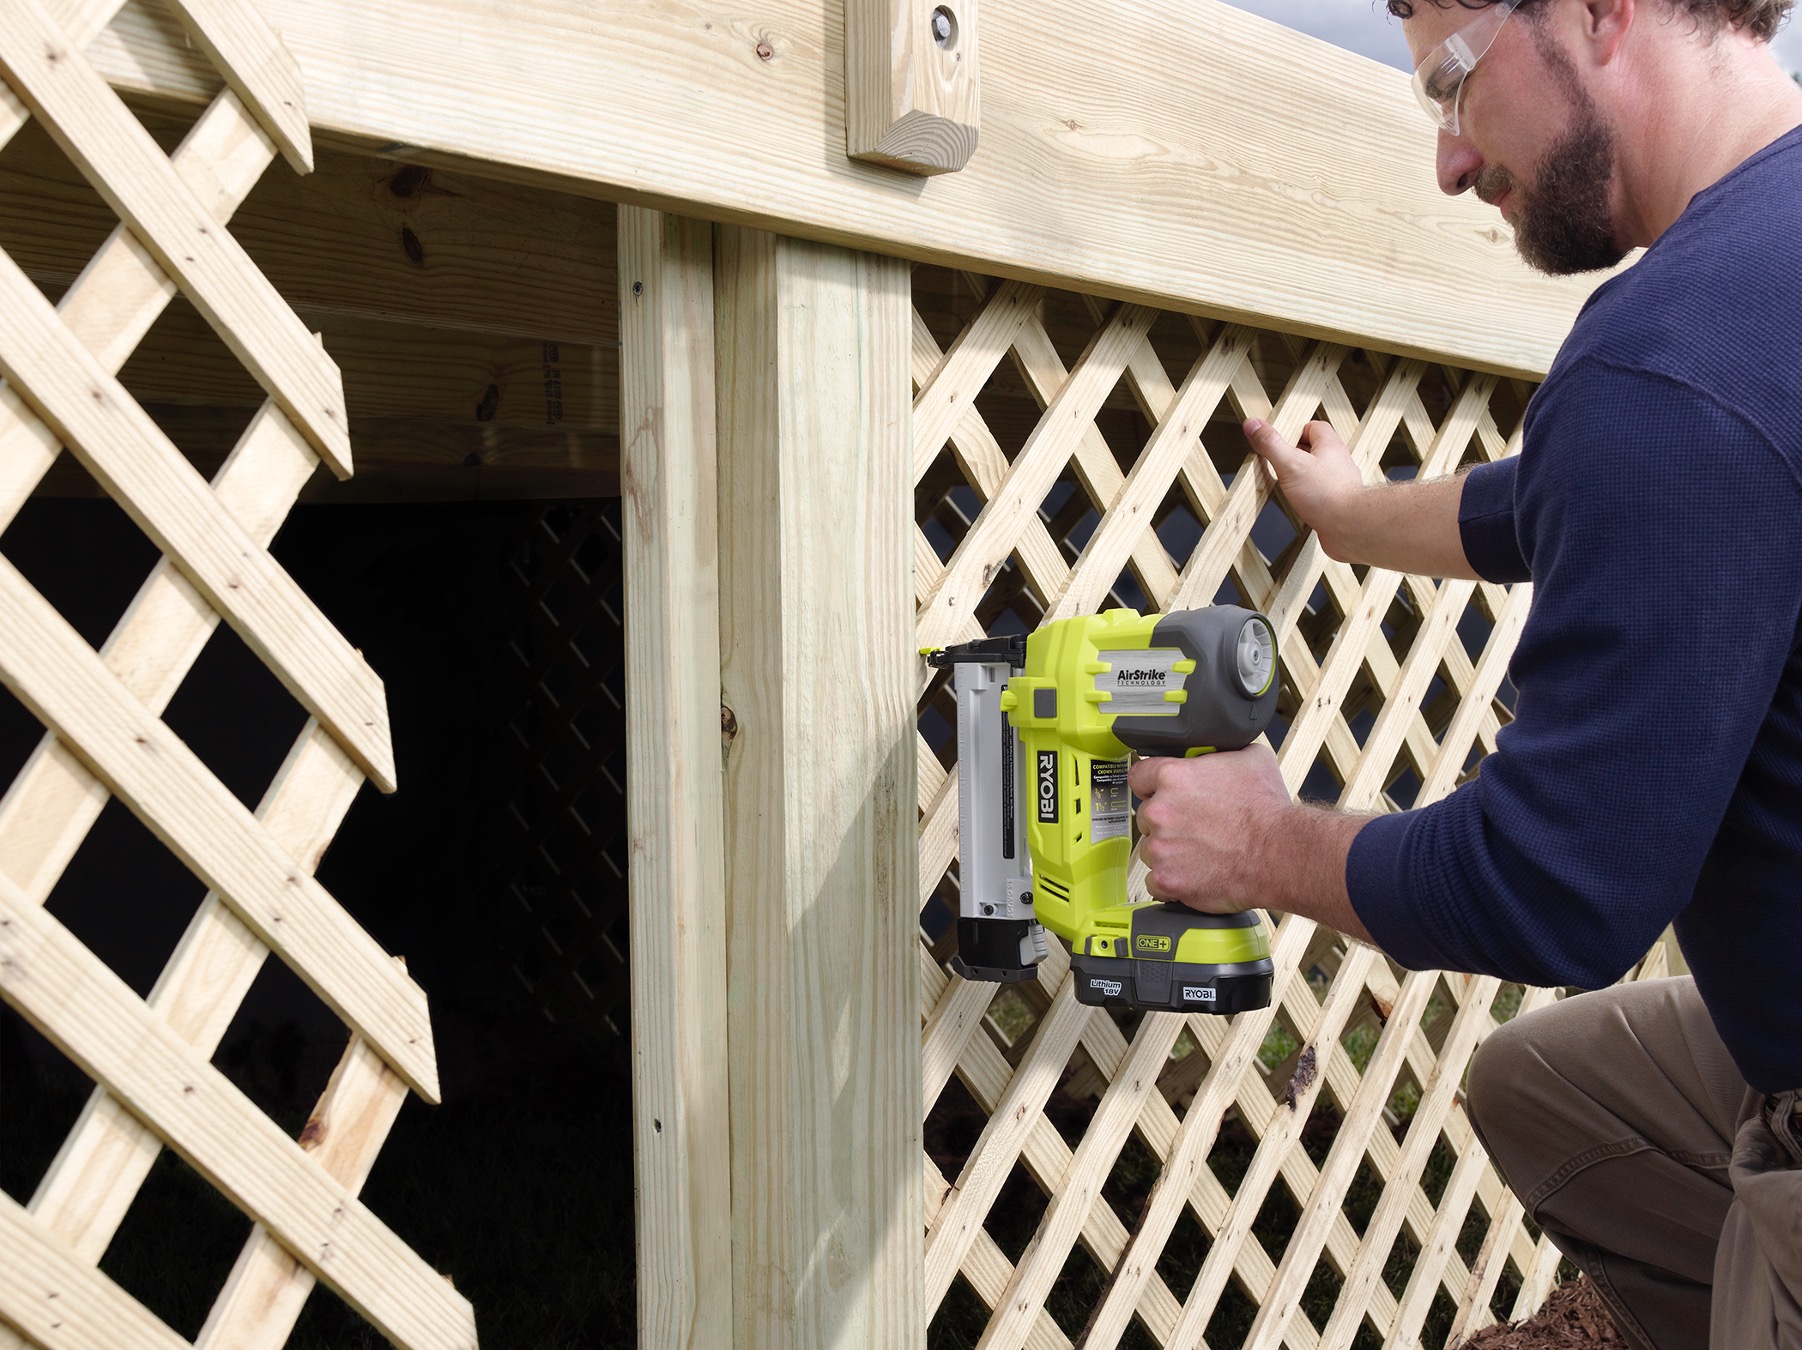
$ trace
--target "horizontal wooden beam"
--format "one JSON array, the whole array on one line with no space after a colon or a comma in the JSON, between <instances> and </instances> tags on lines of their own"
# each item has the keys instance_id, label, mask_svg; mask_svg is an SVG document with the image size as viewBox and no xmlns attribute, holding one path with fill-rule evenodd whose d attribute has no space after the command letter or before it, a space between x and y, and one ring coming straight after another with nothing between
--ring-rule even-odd
<instances>
[{"instance_id":1,"label":"horizontal wooden beam","mask_svg":"<svg viewBox=\"0 0 1804 1350\"><path fill-rule=\"evenodd\" d=\"M302 313L341 370L350 419L424 417L479 426L506 425L544 429L619 429L618 349L434 328L351 316ZM119 380L144 403L239 406L248 412L262 404L264 392L194 310L180 301L173 304L120 371Z\"/></svg>"},{"instance_id":2,"label":"horizontal wooden beam","mask_svg":"<svg viewBox=\"0 0 1804 1350\"><path fill-rule=\"evenodd\" d=\"M620 496L619 442L612 430L554 428L409 417L353 418L351 426L359 470L351 479L342 481L325 471L317 472L301 494L302 503L451 502L593 498ZM150 404L145 410L204 476L213 477L251 418L244 408ZM50 497L86 497L103 495L97 483L72 456L60 456L40 485L37 494Z\"/></svg>"},{"instance_id":3,"label":"horizontal wooden beam","mask_svg":"<svg viewBox=\"0 0 1804 1350\"><path fill-rule=\"evenodd\" d=\"M837 0L724 0L701 9L687 3L603 7L576 0L254 0L301 62L315 136L418 162L450 165L818 239L1513 374L1542 375L1592 282L1538 278L1516 260L1507 227L1478 201L1443 197L1432 182L1433 135L1400 73L1210 0L1050 0L985 4L983 141L963 171L922 181L846 158L842 4ZM183 47L179 28L134 1L90 51L115 84L172 98L209 96L218 78Z\"/></svg>"},{"instance_id":4,"label":"horizontal wooden beam","mask_svg":"<svg viewBox=\"0 0 1804 1350\"><path fill-rule=\"evenodd\" d=\"M302 312L366 317L596 346L611 352L618 344L614 207L594 198L359 154L321 151L307 177L281 170L265 173L232 217L231 231L285 299ZM0 245L41 285L68 286L118 221L35 119L19 132L0 158ZM165 149L174 149L192 119L138 108L147 128Z\"/></svg>"}]
</instances>

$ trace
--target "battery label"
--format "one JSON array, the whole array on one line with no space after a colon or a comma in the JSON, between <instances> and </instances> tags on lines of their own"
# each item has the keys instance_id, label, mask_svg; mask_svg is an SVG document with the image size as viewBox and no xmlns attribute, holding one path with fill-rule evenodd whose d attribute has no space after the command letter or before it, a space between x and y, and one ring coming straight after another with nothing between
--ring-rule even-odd
<instances>
[{"instance_id":1,"label":"battery label","mask_svg":"<svg viewBox=\"0 0 1804 1350\"><path fill-rule=\"evenodd\" d=\"M1110 695L1100 710L1111 715L1178 715L1182 705L1165 701L1166 691L1183 689L1186 677L1173 669L1184 653L1174 647L1139 650L1103 650L1098 652L1098 659L1109 664L1112 669L1094 677L1096 689Z\"/></svg>"},{"instance_id":2,"label":"battery label","mask_svg":"<svg viewBox=\"0 0 1804 1350\"><path fill-rule=\"evenodd\" d=\"M1128 784L1128 760L1094 759L1091 771L1091 843L1128 836L1131 802Z\"/></svg>"}]
</instances>

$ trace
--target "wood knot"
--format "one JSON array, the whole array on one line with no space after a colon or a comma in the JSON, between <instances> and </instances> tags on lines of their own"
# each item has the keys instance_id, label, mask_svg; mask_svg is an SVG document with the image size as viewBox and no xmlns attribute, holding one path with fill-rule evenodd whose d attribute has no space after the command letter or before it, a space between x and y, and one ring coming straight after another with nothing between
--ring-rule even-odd
<instances>
[{"instance_id":1,"label":"wood knot","mask_svg":"<svg viewBox=\"0 0 1804 1350\"><path fill-rule=\"evenodd\" d=\"M760 39L755 46L755 52L759 60L769 63L774 57L775 53L772 45L767 39Z\"/></svg>"},{"instance_id":2,"label":"wood knot","mask_svg":"<svg viewBox=\"0 0 1804 1350\"><path fill-rule=\"evenodd\" d=\"M388 180L388 189L392 195L401 198L412 198L430 183L431 171L424 166L414 165L404 165Z\"/></svg>"}]
</instances>

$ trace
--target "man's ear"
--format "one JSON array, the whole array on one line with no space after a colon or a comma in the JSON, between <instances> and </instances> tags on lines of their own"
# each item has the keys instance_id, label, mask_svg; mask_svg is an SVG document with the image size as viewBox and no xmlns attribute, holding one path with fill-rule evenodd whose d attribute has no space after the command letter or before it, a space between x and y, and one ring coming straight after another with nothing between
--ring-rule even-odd
<instances>
[{"instance_id":1,"label":"man's ear","mask_svg":"<svg viewBox=\"0 0 1804 1350\"><path fill-rule=\"evenodd\" d=\"M1615 59L1638 18L1638 0L1582 0L1581 7L1584 27L1583 36L1594 62L1599 65L1608 64Z\"/></svg>"}]
</instances>

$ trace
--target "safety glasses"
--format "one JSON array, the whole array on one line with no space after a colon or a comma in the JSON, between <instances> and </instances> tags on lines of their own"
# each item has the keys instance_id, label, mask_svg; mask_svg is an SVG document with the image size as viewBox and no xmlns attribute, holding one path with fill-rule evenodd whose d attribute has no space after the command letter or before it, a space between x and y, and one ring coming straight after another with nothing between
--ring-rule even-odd
<instances>
[{"instance_id":1,"label":"safety glasses","mask_svg":"<svg viewBox=\"0 0 1804 1350\"><path fill-rule=\"evenodd\" d=\"M1478 17L1436 46L1415 69L1413 84L1418 101L1438 127L1458 136L1461 128L1461 99L1466 79L1492 45L1506 20L1524 0L1498 0Z\"/></svg>"}]
</instances>

